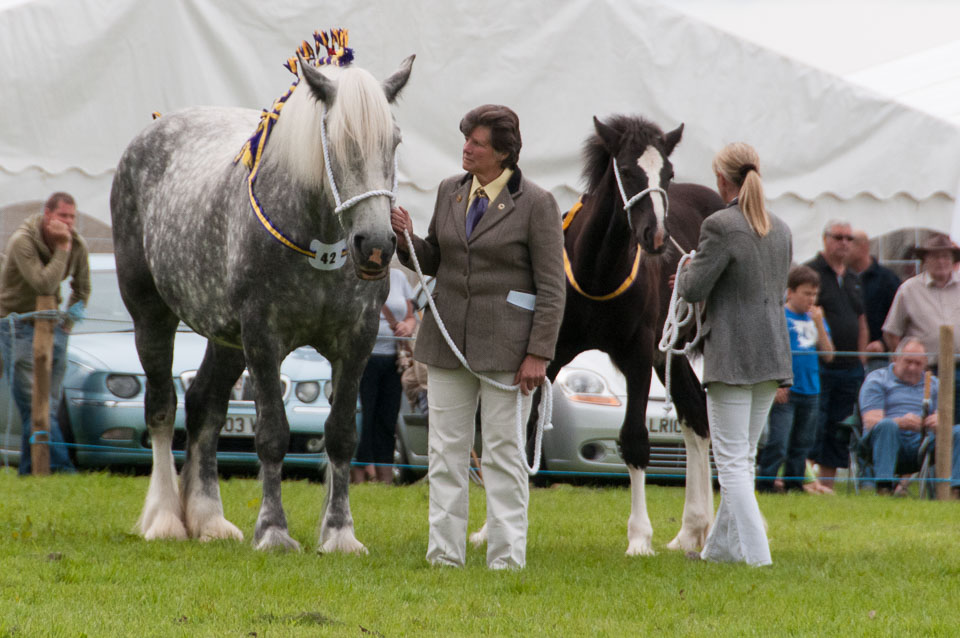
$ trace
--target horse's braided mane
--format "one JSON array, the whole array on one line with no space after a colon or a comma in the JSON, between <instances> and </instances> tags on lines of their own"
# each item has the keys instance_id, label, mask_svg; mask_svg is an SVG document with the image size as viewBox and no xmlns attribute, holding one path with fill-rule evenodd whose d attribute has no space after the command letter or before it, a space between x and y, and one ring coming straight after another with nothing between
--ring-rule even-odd
<instances>
[{"instance_id":1,"label":"horse's braided mane","mask_svg":"<svg viewBox=\"0 0 960 638\"><path fill-rule=\"evenodd\" d=\"M620 133L623 143L637 149L639 156L648 145L661 143L663 138L663 131L655 124L641 117L618 114L607 118L603 123ZM585 141L582 152L584 163L582 178L586 185L586 193L595 192L601 182L609 164L611 157L598 134L594 131Z\"/></svg>"}]
</instances>

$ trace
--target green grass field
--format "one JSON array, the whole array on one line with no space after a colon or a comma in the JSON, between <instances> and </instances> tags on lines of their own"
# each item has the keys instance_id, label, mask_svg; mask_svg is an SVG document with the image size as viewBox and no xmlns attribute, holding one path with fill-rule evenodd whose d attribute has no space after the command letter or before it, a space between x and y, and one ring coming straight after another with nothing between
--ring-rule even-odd
<instances>
[{"instance_id":1,"label":"green grass field","mask_svg":"<svg viewBox=\"0 0 960 638\"><path fill-rule=\"evenodd\" d=\"M0 469L0 638L28 636L98 637L497 636L750 636L956 636L960 631L960 504L861 496L770 495L760 499L769 527L774 566L761 569L696 562L662 548L678 530L684 491L675 487L648 487L648 501L659 555L648 558L625 557L629 490L623 486L597 488L564 486L531 490L528 568L519 572L488 572L482 550L469 549L466 569L430 569L425 562L428 490L423 484L399 488L364 484L351 491L358 538L371 550L368 556L317 555L314 548L324 486L296 480L284 483L284 499L292 533L306 548L303 554L259 553L249 543L259 504L260 486L254 479L227 479L221 486L226 515L248 535L246 542L146 542L131 532L147 489L147 478L100 473L19 479L11 469ZM472 489L471 530L479 526L485 513L481 489Z\"/></svg>"}]
</instances>

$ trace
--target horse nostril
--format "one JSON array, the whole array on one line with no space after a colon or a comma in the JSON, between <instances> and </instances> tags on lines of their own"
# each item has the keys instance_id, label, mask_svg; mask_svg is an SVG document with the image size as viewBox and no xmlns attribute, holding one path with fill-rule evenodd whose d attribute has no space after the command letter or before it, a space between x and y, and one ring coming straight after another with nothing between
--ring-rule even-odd
<instances>
[{"instance_id":1,"label":"horse nostril","mask_svg":"<svg viewBox=\"0 0 960 638\"><path fill-rule=\"evenodd\" d=\"M363 247L365 240L365 236L358 234L354 236L354 247L357 255L364 255Z\"/></svg>"}]
</instances>

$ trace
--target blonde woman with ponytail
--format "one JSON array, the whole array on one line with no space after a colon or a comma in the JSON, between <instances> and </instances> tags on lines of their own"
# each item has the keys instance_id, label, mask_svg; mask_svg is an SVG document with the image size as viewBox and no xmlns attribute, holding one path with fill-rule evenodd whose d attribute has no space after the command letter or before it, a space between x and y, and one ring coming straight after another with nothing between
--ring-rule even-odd
<instances>
[{"instance_id":1,"label":"blonde woman with ponytail","mask_svg":"<svg viewBox=\"0 0 960 638\"><path fill-rule=\"evenodd\" d=\"M722 497L716 517L700 556L704 560L745 563L755 566L772 564L770 551L754 490L755 465L757 445L777 389L792 384L792 369L789 339L782 303L792 256L791 233L784 222L766 210L759 161L756 151L745 143L735 143L723 148L712 161L719 193L728 206L708 217L702 225L697 253L678 274L676 284L679 295L690 303L705 301L703 382L706 388L711 437Z\"/></svg>"}]
</instances>

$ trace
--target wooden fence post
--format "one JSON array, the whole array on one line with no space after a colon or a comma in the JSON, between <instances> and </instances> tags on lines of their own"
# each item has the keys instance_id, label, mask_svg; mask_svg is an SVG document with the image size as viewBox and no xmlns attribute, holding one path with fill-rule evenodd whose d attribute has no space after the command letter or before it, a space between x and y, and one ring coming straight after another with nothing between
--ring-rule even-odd
<instances>
[{"instance_id":1,"label":"wooden fence post","mask_svg":"<svg viewBox=\"0 0 960 638\"><path fill-rule=\"evenodd\" d=\"M33 362L34 370L32 401L32 425L31 432L35 440L31 446L32 474L36 476L50 474L50 404L50 387L51 383L53 338L56 319L34 318ZM56 310L56 297L48 295L37 296L37 311Z\"/></svg>"},{"instance_id":2,"label":"wooden fence post","mask_svg":"<svg viewBox=\"0 0 960 638\"><path fill-rule=\"evenodd\" d=\"M949 500L951 496L951 487L949 481L951 475L953 440L955 381L954 333L952 325L940 326L938 371L939 380L938 403L938 423L935 448L936 464L936 500Z\"/></svg>"}]
</instances>

